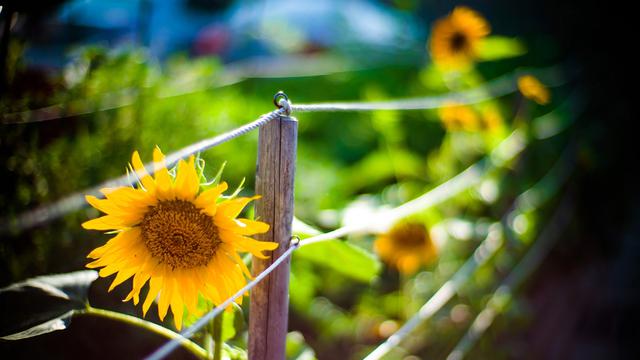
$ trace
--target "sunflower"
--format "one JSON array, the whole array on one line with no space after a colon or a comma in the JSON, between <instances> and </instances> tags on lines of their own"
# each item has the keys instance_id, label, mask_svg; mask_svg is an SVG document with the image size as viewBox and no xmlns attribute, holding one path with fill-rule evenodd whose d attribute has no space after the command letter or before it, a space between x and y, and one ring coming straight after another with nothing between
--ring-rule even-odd
<instances>
[{"instance_id":1,"label":"sunflower","mask_svg":"<svg viewBox=\"0 0 640 360\"><path fill-rule=\"evenodd\" d=\"M501 127L504 121L503 118L498 109L492 106L483 108L481 119L482 119L483 128L490 132L495 131Z\"/></svg>"},{"instance_id":2,"label":"sunflower","mask_svg":"<svg viewBox=\"0 0 640 360\"><path fill-rule=\"evenodd\" d=\"M426 227L422 222L414 221L401 221L393 226L388 232L381 235L375 240L374 247L381 259L390 265L396 267L401 273L408 274L414 274L422 264L428 264L434 261L437 255L437 250L435 245L430 236Z\"/></svg>"},{"instance_id":3,"label":"sunflower","mask_svg":"<svg viewBox=\"0 0 640 360\"><path fill-rule=\"evenodd\" d=\"M454 68L461 68L469 65L478 58L478 51L481 40L490 33L490 25L479 13L467 7L461 6L456 8L446 17L436 21L432 29L432 34L429 44L429 48L433 61L437 64L445 67Z\"/></svg>"},{"instance_id":4,"label":"sunflower","mask_svg":"<svg viewBox=\"0 0 640 360\"><path fill-rule=\"evenodd\" d=\"M531 75L524 75L519 77L517 82L519 91L521 92L523 96L534 101L542 106L550 102L550 93L547 87L543 84L535 77Z\"/></svg>"},{"instance_id":5,"label":"sunflower","mask_svg":"<svg viewBox=\"0 0 640 360\"><path fill-rule=\"evenodd\" d=\"M440 108L439 114L442 122L445 128L450 131L457 131L461 130L468 131L474 131L479 129L480 121L478 117L472 108L468 106L455 103L447 103L444 107Z\"/></svg>"},{"instance_id":6,"label":"sunflower","mask_svg":"<svg viewBox=\"0 0 640 360\"><path fill-rule=\"evenodd\" d=\"M265 223L236 217L247 204L258 197L222 199L221 195L228 188L225 182L205 191L200 191L200 183L193 155L187 161L179 160L175 177L167 171L163 153L156 147L153 154L153 159L156 166L155 179L147 173L137 151L133 153L132 162L133 169L140 181L140 187L109 188L101 190L107 199L99 199L93 196L86 196L87 202L107 215L82 223L85 229L108 231L116 235L105 244L93 250L87 257L95 260L86 266L99 269L99 276L104 277L116 274L109 291L133 276L133 287L124 301L133 300L134 304L138 304L142 287L148 282L149 288L142 306L144 316L157 297L159 318L163 320L170 307L176 327L180 331L185 305L188 312L197 314L198 297L202 296L217 306L244 286L251 275L237 252L242 250L260 258L267 258L262 252L275 249L278 243L257 241L247 236L267 232L270 226ZM242 296L235 301L241 303Z\"/></svg>"}]
</instances>

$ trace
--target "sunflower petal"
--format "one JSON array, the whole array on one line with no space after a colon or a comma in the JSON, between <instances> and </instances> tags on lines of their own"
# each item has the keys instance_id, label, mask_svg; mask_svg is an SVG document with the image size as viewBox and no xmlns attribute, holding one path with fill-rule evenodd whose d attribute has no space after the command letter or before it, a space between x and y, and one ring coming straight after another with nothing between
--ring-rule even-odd
<instances>
[{"instance_id":1,"label":"sunflower petal","mask_svg":"<svg viewBox=\"0 0 640 360\"><path fill-rule=\"evenodd\" d=\"M158 303L158 312L160 320L163 321L167 313L169 307L172 294L172 286L170 286L171 280L170 282L169 276L162 278L162 289L160 293L160 297Z\"/></svg>"},{"instance_id":2,"label":"sunflower petal","mask_svg":"<svg viewBox=\"0 0 640 360\"><path fill-rule=\"evenodd\" d=\"M161 289L162 285L162 277L151 277L149 289L145 300L143 304L143 316L145 316L151 305L158 295Z\"/></svg>"},{"instance_id":3,"label":"sunflower petal","mask_svg":"<svg viewBox=\"0 0 640 360\"><path fill-rule=\"evenodd\" d=\"M146 191L129 187L122 187L118 188L104 188L99 191L104 194L106 198L112 201L121 208L126 208L137 207L144 208L148 206L155 205L157 201L156 197L151 195Z\"/></svg>"},{"instance_id":4,"label":"sunflower petal","mask_svg":"<svg viewBox=\"0 0 640 360\"><path fill-rule=\"evenodd\" d=\"M135 274L138 269L136 268L129 268L127 269L120 269L117 274L115 279L113 281L108 290L108 292L111 292L117 286L130 278Z\"/></svg>"},{"instance_id":5,"label":"sunflower petal","mask_svg":"<svg viewBox=\"0 0 640 360\"><path fill-rule=\"evenodd\" d=\"M178 171L174 188L175 194L179 199L188 200L192 200L196 195L199 189L199 180L195 169L194 156L191 156L188 163L181 159L178 164Z\"/></svg>"},{"instance_id":6,"label":"sunflower petal","mask_svg":"<svg viewBox=\"0 0 640 360\"><path fill-rule=\"evenodd\" d=\"M177 283L176 283L175 279L172 279L172 289L170 303L171 310L173 314L174 321L177 331L181 330L183 317L184 306Z\"/></svg>"},{"instance_id":7,"label":"sunflower petal","mask_svg":"<svg viewBox=\"0 0 640 360\"><path fill-rule=\"evenodd\" d=\"M124 220L111 215L107 215L98 218L87 221L82 223L82 227L88 230L120 230L125 229L131 226L135 225L135 223L124 221Z\"/></svg>"},{"instance_id":8,"label":"sunflower petal","mask_svg":"<svg viewBox=\"0 0 640 360\"><path fill-rule=\"evenodd\" d=\"M222 247L230 258L238 265L246 276L248 278L252 279L253 277L250 271L242 259L237 253L233 247L225 243Z\"/></svg>"},{"instance_id":9,"label":"sunflower petal","mask_svg":"<svg viewBox=\"0 0 640 360\"><path fill-rule=\"evenodd\" d=\"M216 203L219 197L223 192L227 190L228 186L226 182L221 182L220 184L213 188L203 192L198 196L194 202L195 206L201 209L205 209L207 214L211 216L215 215L216 209L217 208Z\"/></svg>"},{"instance_id":10,"label":"sunflower petal","mask_svg":"<svg viewBox=\"0 0 640 360\"><path fill-rule=\"evenodd\" d=\"M156 186L155 182L151 176L149 175L142 162L138 151L134 151L132 158L132 164L140 181L144 187L148 191L154 191Z\"/></svg>"},{"instance_id":11,"label":"sunflower petal","mask_svg":"<svg viewBox=\"0 0 640 360\"><path fill-rule=\"evenodd\" d=\"M168 171L166 167L165 158L162 152L158 146L156 146L153 151L154 171L158 194L157 197L164 199L169 199L173 198L172 183L171 178Z\"/></svg>"},{"instance_id":12,"label":"sunflower petal","mask_svg":"<svg viewBox=\"0 0 640 360\"><path fill-rule=\"evenodd\" d=\"M220 216L225 216L230 218L234 218L238 216L238 215L248 203L261 197L257 195L253 197L243 197L226 201L219 204L218 207L218 211L216 214L216 218Z\"/></svg>"},{"instance_id":13,"label":"sunflower petal","mask_svg":"<svg viewBox=\"0 0 640 360\"><path fill-rule=\"evenodd\" d=\"M243 235L253 235L257 234L266 233L270 229L270 225L264 222L256 221L245 219L234 219L225 217L221 217L216 219L216 225L220 228L226 229L238 234Z\"/></svg>"},{"instance_id":14,"label":"sunflower petal","mask_svg":"<svg viewBox=\"0 0 640 360\"><path fill-rule=\"evenodd\" d=\"M278 243L265 241L259 241L227 231L221 229L220 234L221 240L232 245L236 248L240 249L241 251L250 252L255 256L262 259L266 259L270 257L265 255L261 252L266 251L270 251L275 249L278 247Z\"/></svg>"}]
</instances>

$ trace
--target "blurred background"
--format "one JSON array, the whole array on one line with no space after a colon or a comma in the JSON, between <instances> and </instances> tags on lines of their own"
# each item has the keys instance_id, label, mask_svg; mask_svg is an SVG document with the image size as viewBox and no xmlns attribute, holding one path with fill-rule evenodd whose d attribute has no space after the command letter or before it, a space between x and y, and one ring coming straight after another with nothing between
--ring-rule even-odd
<instances>
[{"instance_id":1,"label":"blurred background","mask_svg":"<svg viewBox=\"0 0 640 360\"><path fill-rule=\"evenodd\" d=\"M497 287L539 235L549 228L558 241L547 258L515 293L510 304L467 355L471 358L611 359L637 357L640 245L640 218L633 142L637 136L626 127L633 120L628 83L635 66L633 16L620 4L591 2L513 1L321 0L307 1L157 0L0 1L0 180L0 288L36 276L84 269L86 255L108 237L81 229L80 223L99 214L85 207L57 216L19 217L27 211L47 205L123 173L134 149L148 161L156 143L166 153L238 126L272 110L272 94L284 89L293 103L368 101L437 95L460 89L433 65L427 46L433 23L461 4L477 10L491 25L492 33L515 41L519 50L495 48L495 57L479 62L459 80L463 89L517 73L534 72L551 89L552 101L545 105L526 104L517 92L481 104L473 110L483 114L491 110L497 125L493 128L459 131L446 127L438 110L300 114L295 212L299 219L323 231L369 216L382 206L396 206L418 196L472 165L522 123L531 128L529 147L511 165L491 173L482 184L416 218L428 227L439 248L438 258L409 276L379 260L374 250L375 235L356 235L348 240L363 254L341 254L354 263L336 264L309 254L293 255L289 346L292 359L360 359L396 330L461 266L496 221L505 216L518 196L538 183L539 205L520 214L517 235L457 293L454 299L388 358L409 359L446 358ZM139 359L162 340L107 321L78 319L67 330L13 342L0 340L0 352L19 358L123 357ZM233 188L246 179L244 193L253 194L257 141L256 131L203 153L210 177L226 161L223 177ZM121 301L125 290L106 295L107 278L94 282L89 297L92 305L139 315L141 310ZM246 318L236 315L231 343L242 349L246 341ZM572 216L567 227L551 226L558 207Z\"/></svg>"}]
</instances>

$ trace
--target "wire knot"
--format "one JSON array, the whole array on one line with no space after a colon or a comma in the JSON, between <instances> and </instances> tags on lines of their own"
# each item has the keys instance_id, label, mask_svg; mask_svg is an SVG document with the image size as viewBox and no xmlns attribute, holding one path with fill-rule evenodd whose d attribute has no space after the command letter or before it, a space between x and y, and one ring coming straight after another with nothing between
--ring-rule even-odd
<instances>
[{"instance_id":1,"label":"wire knot","mask_svg":"<svg viewBox=\"0 0 640 360\"><path fill-rule=\"evenodd\" d=\"M273 102L275 106L279 109L282 109L285 116L289 116L291 113L291 105L288 97L283 91L279 91L274 95Z\"/></svg>"}]
</instances>

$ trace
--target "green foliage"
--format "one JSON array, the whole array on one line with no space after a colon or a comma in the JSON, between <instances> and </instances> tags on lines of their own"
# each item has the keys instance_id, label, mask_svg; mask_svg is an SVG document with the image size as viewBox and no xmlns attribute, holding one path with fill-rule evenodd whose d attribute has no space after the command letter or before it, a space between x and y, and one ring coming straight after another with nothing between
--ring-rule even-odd
<instances>
[{"instance_id":1,"label":"green foliage","mask_svg":"<svg viewBox=\"0 0 640 360\"><path fill-rule=\"evenodd\" d=\"M527 52L525 45L517 38L510 38L502 36L489 36L481 41L479 51L479 58L485 61L491 61L514 57L521 56Z\"/></svg>"},{"instance_id":2,"label":"green foliage","mask_svg":"<svg viewBox=\"0 0 640 360\"><path fill-rule=\"evenodd\" d=\"M302 247L295 252L294 259L298 257L332 269L337 272L356 280L364 282L371 282L380 271L381 265L377 259L368 252L354 245L338 240L332 240Z\"/></svg>"},{"instance_id":3,"label":"green foliage","mask_svg":"<svg viewBox=\"0 0 640 360\"><path fill-rule=\"evenodd\" d=\"M538 143L526 155L489 174L478 186L438 206L413 215L428 224L439 255L433 265L422 266L416 274L399 275L393 265L381 263L373 251L374 236L351 236L301 247L293 255L290 283L291 332L287 338L287 359L343 358L357 358L389 335L389 330L406 321L471 255L481 240L494 228L517 196L537 183L541 186L524 198L509 224L518 240L507 245L489 263L479 269L453 301L417 332L418 344L412 351L425 358L446 352L488 300L487 296L534 240L546 218L544 207L562 186L562 177L544 177L555 161L575 115L576 96L566 96L551 103L559 109L550 112L511 94L494 99L486 89L487 100L468 107L483 122L488 112L496 116L496 126L481 125L473 129L449 129L442 124L440 109L417 111L382 111L355 113L300 113L295 199L296 215L309 223L294 220L294 232L303 239L351 222L363 221L382 208L391 208L421 195L480 160L516 128ZM11 216L122 174L134 149L148 162L156 144L166 153L234 128L272 110L271 97L276 90L284 89L294 103L352 100L374 101L387 99L448 94L477 88L498 75L515 74L534 57L520 39L492 35L483 41L480 49L481 65L460 71L445 71L433 65L397 66L304 77L243 79L247 74L212 58L191 59L180 55L161 65L149 58L144 51L135 49L107 50L97 47L78 49L57 80L55 90L47 96L25 95L22 100L1 104L7 114L56 103L55 120L5 127L0 138L1 176L11 182L10 191L0 194L2 216ZM2 285L43 273L66 272L84 267L87 252L108 240L106 236L85 233L78 224L97 213L93 210L82 210L56 223L5 238L0 244ZM37 278L1 290L3 317L0 335L19 337L42 334L66 326L69 312L85 307L86 296L74 296L49 281ZM227 181L233 195L253 194L257 146L256 131L198 155L198 164L202 182ZM224 314L222 337L226 343L222 354L229 359L246 359L246 307ZM34 120L48 116L50 109L20 115ZM201 298L197 306L203 314L214 306ZM198 317L185 313L184 326L193 325ZM38 306L26 306L25 297L40 301ZM207 335L200 333L194 339L204 345ZM495 300L501 308L513 298ZM17 59L10 66L20 69Z\"/></svg>"}]
</instances>

